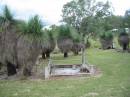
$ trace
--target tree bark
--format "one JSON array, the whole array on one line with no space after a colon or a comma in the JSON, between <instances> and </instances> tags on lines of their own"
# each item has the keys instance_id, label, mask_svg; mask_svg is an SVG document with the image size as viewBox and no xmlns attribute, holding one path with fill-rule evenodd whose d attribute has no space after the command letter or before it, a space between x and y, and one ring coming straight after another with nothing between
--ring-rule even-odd
<instances>
[{"instance_id":1,"label":"tree bark","mask_svg":"<svg viewBox=\"0 0 130 97\"><path fill-rule=\"evenodd\" d=\"M50 52L47 52L46 55L47 58L50 58Z\"/></svg>"},{"instance_id":2,"label":"tree bark","mask_svg":"<svg viewBox=\"0 0 130 97\"><path fill-rule=\"evenodd\" d=\"M42 53L42 58L45 59L46 59L45 53Z\"/></svg>"},{"instance_id":3,"label":"tree bark","mask_svg":"<svg viewBox=\"0 0 130 97\"><path fill-rule=\"evenodd\" d=\"M64 54L64 58L67 58L68 57L68 53L66 51Z\"/></svg>"},{"instance_id":4,"label":"tree bark","mask_svg":"<svg viewBox=\"0 0 130 97\"><path fill-rule=\"evenodd\" d=\"M25 67L24 67L23 71L23 75L26 76L31 76L31 70L29 68Z\"/></svg>"},{"instance_id":5,"label":"tree bark","mask_svg":"<svg viewBox=\"0 0 130 97\"><path fill-rule=\"evenodd\" d=\"M123 50L127 50L127 44L123 44Z\"/></svg>"},{"instance_id":6,"label":"tree bark","mask_svg":"<svg viewBox=\"0 0 130 97\"><path fill-rule=\"evenodd\" d=\"M15 75L17 73L15 65L9 62L7 62L7 68L8 76Z\"/></svg>"},{"instance_id":7,"label":"tree bark","mask_svg":"<svg viewBox=\"0 0 130 97\"><path fill-rule=\"evenodd\" d=\"M2 63L0 61L0 71L2 67Z\"/></svg>"}]
</instances>

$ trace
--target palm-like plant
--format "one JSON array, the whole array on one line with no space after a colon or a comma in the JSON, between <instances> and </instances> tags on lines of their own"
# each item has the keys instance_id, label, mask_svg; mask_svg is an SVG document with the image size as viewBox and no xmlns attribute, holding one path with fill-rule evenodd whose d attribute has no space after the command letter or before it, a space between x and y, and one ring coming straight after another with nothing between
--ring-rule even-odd
<instances>
[{"instance_id":1,"label":"palm-like plant","mask_svg":"<svg viewBox=\"0 0 130 97\"><path fill-rule=\"evenodd\" d=\"M120 33L118 39L118 43L119 41L120 47L121 45L123 50L128 50L129 48L130 39L128 33L127 33L124 31Z\"/></svg>"},{"instance_id":2,"label":"palm-like plant","mask_svg":"<svg viewBox=\"0 0 130 97\"><path fill-rule=\"evenodd\" d=\"M41 21L38 16L37 14L36 16L32 17L25 26L22 27L24 27L23 30L24 28L23 32L26 36L27 35L34 37L33 38L39 39L37 38L42 35L42 25Z\"/></svg>"},{"instance_id":3,"label":"palm-like plant","mask_svg":"<svg viewBox=\"0 0 130 97\"><path fill-rule=\"evenodd\" d=\"M29 76L31 75L31 71L36 62L37 59L39 54L40 54L40 42L42 34L42 25L40 20L38 16L35 16L31 18L28 22L29 23L24 24L26 25L21 27L23 27L23 36L19 38L21 39L18 40L17 51L18 49L18 60L21 65L22 65L23 71L23 75L25 76Z\"/></svg>"},{"instance_id":4,"label":"palm-like plant","mask_svg":"<svg viewBox=\"0 0 130 97\"><path fill-rule=\"evenodd\" d=\"M71 50L75 55L79 55L77 54L81 51L82 47L84 50L85 48L82 42L81 36L75 29L71 28L72 36L74 36L73 39L73 45Z\"/></svg>"},{"instance_id":5,"label":"palm-like plant","mask_svg":"<svg viewBox=\"0 0 130 97\"><path fill-rule=\"evenodd\" d=\"M109 49L113 48L113 36L112 32L108 31L109 32L104 32L100 34L100 40L102 47L102 49Z\"/></svg>"},{"instance_id":6,"label":"palm-like plant","mask_svg":"<svg viewBox=\"0 0 130 97\"><path fill-rule=\"evenodd\" d=\"M7 67L8 75L12 75L16 73L16 69L15 67L16 65L15 52L14 48L16 47L15 41L17 37L16 32L15 25L16 27L16 21L13 17L13 16L10 11L8 7L6 6L5 6L3 11L4 12L0 14L0 24L1 28L0 37L0 63L5 64Z\"/></svg>"},{"instance_id":7,"label":"palm-like plant","mask_svg":"<svg viewBox=\"0 0 130 97\"><path fill-rule=\"evenodd\" d=\"M33 67L33 66L36 62L36 60L38 56L40 53L40 41L42 34L42 25L40 19L39 20L38 16L35 16L28 21L28 23L26 23L22 21L15 20L12 15L8 7L6 5L5 7L2 14L0 14L0 24L1 28L0 37L0 63L5 64L7 67L8 75L11 75L16 74L16 66L20 67L19 68L19 70L23 70L22 74L26 76L27 76L31 75L31 71ZM21 32L22 33L17 33L17 32Z\"/></svg>"},{"instance_id":8,"label":"palm-like plant","mask_svg":"<svg viewBox=\"0 0 130 97\"><path fill-rule=\"evenodd\" d=\"M43 38L41 42L42 53L42 57L43 59L48 58L50 57L50 53L54 50L56 43L55 44L55 39L54 39L52 30L47 30L45 29L43 36Z\"/></svg>"},{"instance_id":9,"label":"palm-like plant","mask_svg":"<svg viewBox=\"0 0 130 97\"><path fill-rule=\"evenodd\" d=\"M62 51L60 52L64 53L64 57L68 57L68 52L71 51L73 44L72 36L70 28L68 25L61 25L59 28L59 33L57 42L58 44L58 48Z\"/></svg>"}]
</instances>

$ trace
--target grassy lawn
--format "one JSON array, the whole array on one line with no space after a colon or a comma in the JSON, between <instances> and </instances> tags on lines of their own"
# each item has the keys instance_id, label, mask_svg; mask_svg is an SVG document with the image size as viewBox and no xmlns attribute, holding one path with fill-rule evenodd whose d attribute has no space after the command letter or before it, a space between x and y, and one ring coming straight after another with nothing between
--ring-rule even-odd
<instances>
[{"instance_id":1,"label":"grassy lawn","mask_svg":"<svg viewBox=\"0 0 130 97\"><path fill-rule=\"evenodd\" d=\"M105 51L97 49L90 49L86 51L87 53L87 58L90 64L94 64L95 65L102 70L102 75L101 77L81 78L72 79L56 80L34 80L28 81L30 80L12 81L0 81L0 97L130 97L130 53L123 53L117 52L114 50L105 50ZM64 64L73 63L80 63L81 59L81 56L76 56L70 55L70 57L60 62L60 61L58 62ZM58 55L53 55L54 59L60 59L62 60L63 58L61 54L56 54ZM74 60L77 59L77 61Z\"/></svg>"}]
</instances>

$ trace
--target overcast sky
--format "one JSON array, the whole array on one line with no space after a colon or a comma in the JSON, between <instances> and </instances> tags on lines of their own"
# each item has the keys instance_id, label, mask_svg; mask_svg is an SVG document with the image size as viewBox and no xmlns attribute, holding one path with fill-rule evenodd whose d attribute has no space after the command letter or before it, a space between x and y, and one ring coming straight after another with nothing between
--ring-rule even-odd
<instances>
[{"instance_id":1,"label":"overcast sky","mask_svg":"<svg viewBox=\"0 0 130 97\"><path fill-rule=\"evenodd\" d=\"M7 4L12 11L14 16L19 19L22 19L27 20L29 17L34 15L37 14L43 19L41 20L48 22L50 24L57 24L59 20L63 19L62 18L61 16L62 12L61 11L64 4L72 0L0 0L0 4L5 5L3 4ZM115 10L114 14L117 15L124 15L125 11L130 8L130 0L108 0L113 3L112 4ZM106 1L104 0L97 0L100 1Z\"/></svg>"}]
</instances>

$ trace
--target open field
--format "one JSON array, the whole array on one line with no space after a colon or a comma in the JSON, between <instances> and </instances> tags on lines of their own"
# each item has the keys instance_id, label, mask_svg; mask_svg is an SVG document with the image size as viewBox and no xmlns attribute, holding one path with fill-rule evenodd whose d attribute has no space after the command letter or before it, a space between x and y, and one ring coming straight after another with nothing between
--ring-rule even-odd
<instances>
[{"instance_id":1,"label":"open field","mask_svg":"<svg viewBox=\"0 0 130 97\"><path fill-rule=\"evenodd\" d=\"M102 72L102 76L98 77L82 78L71 79L53 80L26 80L14 81L10 81L4 80L6 81L0 81L0 97L130 97L130 53L123 53L117 52L114 50L104 50L94 49L90 49L86 51L87 53L87 58L90 64L93 64L100 68ZM81 56L76 56L70 55L69 58L68 58L61 62L64 64L69 64L80 63L80 62ZM62 55L60 54L54 54L53 56L55 60L56 59L62 60ZM73 61L76 60L78 61Z\"/></svg>"}]
</instances>

